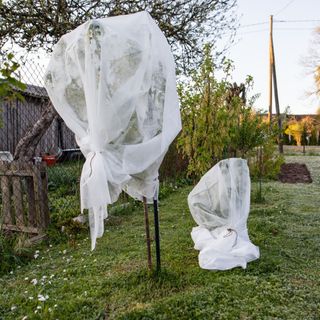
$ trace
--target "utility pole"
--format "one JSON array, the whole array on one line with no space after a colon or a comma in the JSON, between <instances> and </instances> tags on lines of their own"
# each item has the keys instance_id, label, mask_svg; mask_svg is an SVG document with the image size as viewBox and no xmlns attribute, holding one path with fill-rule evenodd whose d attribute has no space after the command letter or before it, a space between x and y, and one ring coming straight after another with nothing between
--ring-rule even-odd
<instances>
[{"instance_id":1,"label":"utility pole","mask_svg":"<svg viewBox=\"0 0 320 320\"><path fill-rule=\"evenodd\" d=\"M270 33L269 52L270 56L269 73L269 119L271 123L272 115L272 82L273 80L274 89L275 103L277 118L279 134L278 137L278 145L279 151L282 155L283 151L283 143L282 124L280 110L278 91L277 83L276 70L275 58L273 40L273 17L271 14L270 19Z\"/></svg>"},{"instance_id":2,"label":"utility pole","mask_svg":"<svg viewBox=\"0 0 320 320\"><path fill-rule=\"evenodd\" d=\"M273 17L271 14L270 19L270 27L269 46L269 103L268 116L268 120L271 126L272 114L272 88L273 90L272 82L273 66L272 68L273 54L273 30Z\"/></svg>"}]
</instances>

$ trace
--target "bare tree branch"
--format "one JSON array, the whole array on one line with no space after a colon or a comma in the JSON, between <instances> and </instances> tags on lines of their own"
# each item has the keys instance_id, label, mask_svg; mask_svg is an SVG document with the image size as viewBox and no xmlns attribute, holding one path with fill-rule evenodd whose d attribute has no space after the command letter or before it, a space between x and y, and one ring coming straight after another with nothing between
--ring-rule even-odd
<instances>
[{"instance_id":1,"label":"bare tree branch","mask_svg":"<svg viewBox=\"0 0 320 320\"><path fill-rule=\"evenodd\" d=\"M174 52L177 63L184 70L193 67L201 58L203 45L208 42L212 44L218 41L222 34L229 33L235 31L237 20L233 10L236 0L178 0L174 1L164 0L119 0L115 1L109 0L32 0L3 0L0 4L0 48L11 38L20 46L29 50L41 48L51 52L53 46L60 38L64 34L72 30L89 19L133 13L144 10L149 12L157 22L167 38ZM222 52L217 52L218 57Z\"/></svg>"}]
</instances>

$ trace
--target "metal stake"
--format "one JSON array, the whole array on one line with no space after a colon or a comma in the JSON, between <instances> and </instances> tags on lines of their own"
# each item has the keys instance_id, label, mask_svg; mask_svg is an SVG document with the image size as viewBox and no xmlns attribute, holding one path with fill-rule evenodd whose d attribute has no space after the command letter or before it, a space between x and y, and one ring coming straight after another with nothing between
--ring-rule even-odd
<instances>
[{"instance_id":1,"label":"metal stake","mask_svg":"<svg viewBox=\"0 0 320 320\"><path fill-rule=\"evenodd\" d=\"M147 251L148 263L148 267L150 271L152 269L152 265L151 248L150 231L149 227L148 208L147 201L146 197L143 197L144 211L145 230L146 234Z\"/></svg>"},{"instance_id":2,"label":"metal stake","mask_svg":"<svg viewBox=\"0 0 320 320\"><path fill-rule=\"evenodd\" d=\"M158 202L157 198L154 198L153 204L154 210L154 219L155 235L156 253L156 269L158 273L161 269L161 265L160 248L160 239L159 226L158 207Z\"/></svg>"}]
</instances>

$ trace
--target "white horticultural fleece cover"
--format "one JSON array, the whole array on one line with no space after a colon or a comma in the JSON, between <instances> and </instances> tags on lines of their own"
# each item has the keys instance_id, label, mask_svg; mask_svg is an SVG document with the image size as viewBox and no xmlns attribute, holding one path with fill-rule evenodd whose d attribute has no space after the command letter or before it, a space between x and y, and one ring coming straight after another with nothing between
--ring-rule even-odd
<instances>
[{"instance_id":1,"label":"white horticultural fleece cover","mask_svg":"<svg viewBox=\"0 0 320 320\"><path fill-rule=\"evenodd\" d=\"M104 220L107 216L107 205L117 200L122 189L140 201L144 195L150 202L158 194L158 170L162 160L170 144L181 129L180 111L176 89L175 66L171 51L165 37L148 13L142 12L135 14L92 20L81 25L71 32L63 36L55 46L45 77L45 85L54 106L69 128L75 133L77 142L86 159L82 172L80 184L81 194L81 210L88 209L93 250L97 238L102 236L104 231Z\"/></svg>"},{"instance_id":2,"label":"white horticultural fleece cover","mask_svg":"<svg viewBox=\"0 0 320 320\"><path fill-rule=\"evenodd\" d=\"M199 264L201 268L211 270L226 270L239 266L246 268L247 263L259 258L259 248L253 245L249 239L247 227L247 220L250 208L250 179L249 172L246 160L238 158L230 158L219 162L204 175L188 196L188 202L191 213L198 226L194 228L191 233L192 238L195 244L195 249L200 251L199 256Z\"/></svg>"}]
</instances>

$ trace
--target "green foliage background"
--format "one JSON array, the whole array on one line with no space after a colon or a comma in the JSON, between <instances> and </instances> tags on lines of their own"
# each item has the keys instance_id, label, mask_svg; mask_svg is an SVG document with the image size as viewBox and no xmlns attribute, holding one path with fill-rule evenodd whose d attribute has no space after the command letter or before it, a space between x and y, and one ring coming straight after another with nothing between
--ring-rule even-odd
<instances>
[{"instance_id":1,"label":"green foliage background","mask_svg":"<svg viewBox=\"0 0 320 320\"><path fill-rule=\"evenodd\" d=\"M248 100L246 96L253 83L252 77L248 76L244 83L239 85L231 83L232 62L225 60L224 69L224 78L219 81L214 74L214 65L210 53L212 48L208 45L204 47L205 57L200 69L193 72L191 81L179 85L179 90L183 128L178 140L179 151L189 160L188 171L188 176L200 177L216 163L222 159L232 157L251 158L259 145L265 148L267 153L270 149L269 145L275 143L276 130L262 119L262 117L252 108L256 95ZM269 161L277 156L266 155ZM280 162L277 158L273 160Z\"/></svg>"},{"instance_id":2,"label":"green foliage background","mask_svg":"<svg viewBox=\"0 0 320 320\"><path fill-rule=\"evenodd\" d=\"M23 100L23 96L16 90L20 90L22 91L26 89L26 85L17 80L14 74L20 66L15 60L13 55L14 54L10 53L5 56L1 63L0 72L0 101L13 99L16 98Z\"/></svg>"}]
</instances>

